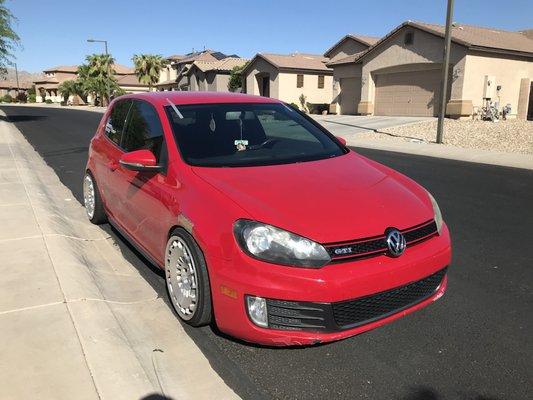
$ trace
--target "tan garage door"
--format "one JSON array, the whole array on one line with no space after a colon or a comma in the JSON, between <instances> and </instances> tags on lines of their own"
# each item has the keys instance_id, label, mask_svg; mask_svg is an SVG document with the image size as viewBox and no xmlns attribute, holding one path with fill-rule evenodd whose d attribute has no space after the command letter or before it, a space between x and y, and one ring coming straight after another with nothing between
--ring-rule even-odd
<instances>
[{"instance_id":1,"label":"tan garage door","mask_svg":"<svg viewBox=\"0 0 533 400\"><path fill-rule=\"evenodd\" d=\"M340 102L341 114L355 114L357 111L357 106L360 100L361 90L361 82L360 78L340 78Z\"/></svg>"},{"instance_id":2,"label":"tan garage door","mask_svg":"<svg viewBox=\"0 0 533 400\"><path fill-rule=\"evenodd\" d=\"M438 112L440 100L440 90L441 74L439 69L427 70L382 74L376 75L375 115L410 116L436 116Z\"/></svg>"}]
</instances>

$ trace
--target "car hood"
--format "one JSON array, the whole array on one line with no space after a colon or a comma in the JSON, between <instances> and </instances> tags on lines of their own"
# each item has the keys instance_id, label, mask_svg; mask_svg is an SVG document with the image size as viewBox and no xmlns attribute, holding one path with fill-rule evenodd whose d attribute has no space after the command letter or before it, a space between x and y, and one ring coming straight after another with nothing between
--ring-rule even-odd
<instances>
[{"instance_id":1,"label":"car hood","mask_svg":"<svg viewBox=\"0 0 533 400\"><path fill-rule=\"evenodd\" d=\"M335 242L382 235L389 226L404 229L432 219L433 213L430 201L422 188L411 180L383 166L351 152L345 155L325 160L270 166L219 168L193 167L194 173L241 206L253 219L273 225L323 243Z\"/></svg>"}]
</instances>

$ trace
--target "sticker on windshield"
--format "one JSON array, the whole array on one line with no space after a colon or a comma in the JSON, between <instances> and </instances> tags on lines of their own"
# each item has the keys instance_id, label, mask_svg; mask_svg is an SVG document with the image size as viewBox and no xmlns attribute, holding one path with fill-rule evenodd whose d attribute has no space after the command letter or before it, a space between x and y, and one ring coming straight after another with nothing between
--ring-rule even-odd
<instances>
[{"instance_id":1,"label":"sticker on windshield","mask_svg":"<svg viewBox=\"0 0 533 400\"><path fill-rule=\"evenodd\" d=\"M237 151L241 151L246 150L246 146L248 146L248 140L235 140L234 143L237 149Z\"/></svg>"},{"instance_id":2,"label":"sticker on windshield","mask_svg":"<svg viewBox=\"0 0 533 400\"><path fill-rule=\"evenodd\" d=\"M209 125L210 130L214 133L216 129L216 120L215 122L212 112L211 115L211 119Z\"/></svg>"}]
</instances>

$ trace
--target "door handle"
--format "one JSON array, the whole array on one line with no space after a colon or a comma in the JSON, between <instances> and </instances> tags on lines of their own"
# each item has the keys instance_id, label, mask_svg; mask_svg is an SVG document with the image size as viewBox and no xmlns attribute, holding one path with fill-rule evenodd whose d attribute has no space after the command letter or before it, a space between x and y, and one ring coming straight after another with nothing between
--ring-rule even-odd
<instances>
[{"instance_id":1,"label":"door handle","mask_svg":"<svg viewBox=\"0 0 533 400\"><path fill-rule=\"evenodd\" d=\"M108 168L113 172L118 168L119 164L115 161L110 161L107 165Z\"/></svg>"}]
</instances>

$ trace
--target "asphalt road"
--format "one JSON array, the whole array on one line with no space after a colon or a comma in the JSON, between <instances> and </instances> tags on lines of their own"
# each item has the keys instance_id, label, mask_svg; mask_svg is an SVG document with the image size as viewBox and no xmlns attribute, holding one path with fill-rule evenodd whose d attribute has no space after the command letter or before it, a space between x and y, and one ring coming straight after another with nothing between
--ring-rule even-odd
<instances>
[{"instance_id":1,"label":"asphalt road","mask_svg":"<svg viewBox=\"0 0 533 400\"><path fill-rule=\"evenodd\" d=\"M308 348L274 349L247 345L221 335L209 327L198 329L186 328L188 333L202 350L225 381L244 398L322 399L326 398L430 400L455 399L533 399L533 300L533 171L497 167L432 158L360 149L360 153L392 167L417 180L436 196L452 233L454 257L449 273L448 293L433 305L381 328L340 342ZM0 106L77 198L81 200L81 184L89 141L101 116L97 113L62 109ZM136 266L161 295L165 294L163 279L107 225L106 228L119 242L126 258Z\"/></svg>"}]
</instances>

